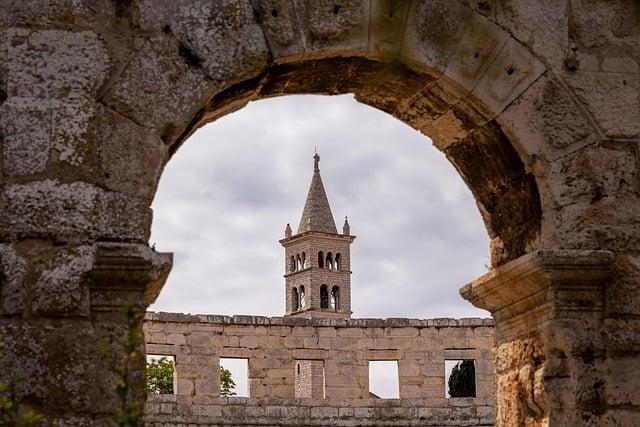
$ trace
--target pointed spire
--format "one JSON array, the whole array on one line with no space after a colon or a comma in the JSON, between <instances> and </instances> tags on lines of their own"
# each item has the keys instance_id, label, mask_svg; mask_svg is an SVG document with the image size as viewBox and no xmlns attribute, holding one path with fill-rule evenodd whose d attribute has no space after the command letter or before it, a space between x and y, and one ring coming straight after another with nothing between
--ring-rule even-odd
<instances>
[{"instance_id":1,"label":"pointed spire","mask_svg":"<svg viewBox=\"0 0 640 427\"><path fill-rule=\"evenodd\" d=\"M315 231L334 234L337 234L337 230L325 190L320 176L319 165L320 157L316 152L314 155L314 165L313 174L307 197L298 229L298 233L309 231Z\"/></svg>"},{"instance_id":2,"label":"pointed spire","mask_svg":"<svg viewBox=\"0 0 640 427\"><path fill-rule=\"evenodd\" d=\"M292 231L291 227L289 223L287 223L285 230L285 238L290 238L292 235Z\"/></svg>"},{"instance_id":3,"label":"pointed spire","mask_svg":"<svg viewBox=\"0 0 640 427\"><path fill-rule=\"evenodd\" d=\"M350 235L350 224L349 224L347 216L345 216L345 221L343 227L343 235Z\"/></svg>"}]
</instances>

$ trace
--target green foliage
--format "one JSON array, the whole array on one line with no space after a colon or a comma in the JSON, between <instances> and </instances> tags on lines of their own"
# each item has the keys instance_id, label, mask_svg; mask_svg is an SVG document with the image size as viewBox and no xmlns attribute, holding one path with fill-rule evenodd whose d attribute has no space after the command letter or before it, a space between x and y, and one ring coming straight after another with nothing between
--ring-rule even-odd
<instances>
[{"instance_id":1,"label":"green foliage","mask_svg":"<svg viewBox=\"0 0 640 427\"><path fill-rule=\"evenodd\" d=\"M220 366L220 395L224 397L229 396L235 396L236 394L234 390L236 385L232 378L232 375L230 371L222 366Z\"/></svg>"},{"instance_id":2,"label":"green foliage","mask_svg":"<svg viewBox=\"0 0 640 427\"><path fill-rule=\"evenodd\" d=\"M448 381L449 393L450 397L476 397L475 376L475 371L474 362L471 360L466 360L457 363L453 368Z\"/></svg>"},{"instance_id":3,"label":"green foliage","mask_svg":"<svg viewBox=\"0 0 640 427\"><path fill-rule=\"evenodd\" d=\"M146 365L146 382L147 392L153 394L173 394L173 377L174 365L173 361L163 356L161 359L152 361Z\"/></svg>"},{"instance_id":4,"label":"green foliage","mask_svg":"<svg viewBox=\"0 0 640 427\"><path fill-rule=\"evenodd\" d=\"M19 378L17 373L11 371L7 373L8 383L0 382L0 426L33 427L39 426L43 420L42 416L31 410L26 410L16 403L16 388L19 382ZM4 358L2 337L0 335L0 359Z\"/></svg>"},{"instance_id":5,"label":"green foliage","mask_svg":"<svg viewBox=\"0 0 640 427\"><path fill-rule=\"evenodd\" d=\"M135 308L129 304L119 307L118 313L126 319L126 331L124 337L113 337L114 342L120 347L120 351L115 355L111 355L107 344L102 344L100 350L105 357L113 356L111 371L114 375L114 382L113 387L119 401L119 406L113 414L116 425L120 427L137 427L141 425L144 405L144 401L132 401L130 394L132 389L131 378L134 363L141 357L139 350L143 342L143 332Z\"/></svg>"}]
</instances>

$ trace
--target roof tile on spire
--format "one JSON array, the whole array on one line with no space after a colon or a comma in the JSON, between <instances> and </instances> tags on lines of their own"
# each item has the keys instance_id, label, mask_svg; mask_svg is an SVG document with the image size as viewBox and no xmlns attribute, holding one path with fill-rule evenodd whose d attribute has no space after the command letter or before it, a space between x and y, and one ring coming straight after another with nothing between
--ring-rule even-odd
<instances>
[{"instance_id":1,"label":"roof tile on spire","mask_svg":"<svg viewBox=\"0 0 640 427\"><path fill-rule=\"evenodd\" d=\"M314 171L302 215L297 232L298 234L309 231L315 231L333 234L337 234L337 229L319 171L319 154L314 154Z\"/></svg>"}]
</instances>

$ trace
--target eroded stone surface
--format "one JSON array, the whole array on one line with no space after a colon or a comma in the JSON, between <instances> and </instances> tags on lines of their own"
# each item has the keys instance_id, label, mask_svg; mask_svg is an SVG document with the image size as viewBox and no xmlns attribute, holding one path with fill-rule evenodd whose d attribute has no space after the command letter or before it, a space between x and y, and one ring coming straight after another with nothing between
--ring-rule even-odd
<instances>
[{"instance_id":1,"label":"eroded stone surface","mask_svg":"<svg viewBox=\"0 0 640 427\"><path fill-rule=\"evenodd\" d=\"M507 425L638 425L637 382L624 373L637 370L639 331L634 307L638 285L640 179L638 175L640 10L635 1L485 1L302 0L148 1L29 0L0 3L0 272L1 326L9 342L6 362L30 378L18 395L56 420L87 424L87 419L102 420L115 404L108 379L95 382L96 365L95 343L123 329L114 312L121 303L132 302L141 307L156 297L168 268L166 258L120 246L147 240L151 215L149 208L164 163L199 126L244 106L250 100L293 93L356 94L357 99L389 113L427 135L452 160L474 195L492 241L493 266L528 259L536 249L609 250L615 260L610 277L600 277L588 255L568 251L588 274L561 278L555 284L587 286L580 292L542 293L495 313L499 335L498 358L518 360L497 375L497 424ZM343 417L356 425L361 418L405 416L442 424L450 417L471 416L469 407L297 406L279 402L269 406L177 401L150 402L166 412L191 403L198 413L226 417L244 410L248 416L287 415L320 422L327 417ZM534 274L504 295L492 294L484 303L523 297L544 275ZM303 326L282 339L282 346L311 345ZM208 384L181 382L192 393L211 392ZM259 337L243 337L248 351L261 345ZM90 248L105 240L89 268ZM86 283L92 285L90 313L86 312ZM404 384L403 393L418 393L414 384ZM379 341L382 325L367 338ZM535 307L554 308L546 318ZM491 271L508 282L504 268ZM344 342L362 339L335 334ZM63 364L58 350L71 356ZM605 288L591 289L596 278ZM338 398L353 398L347 390Z\"/></svg>"},{"instance_id":2,"label":"eroded stone surface","mask_svg":"<svg viewBox=\"0 0 640 427\"><path fill-rule=\"evenodd\" d=\"M144 324L147 353L175 356L176 363L177 395L154 396L147 401L145 420L151 424L185 422L197 423L206 419L208 423L225 422L235 425L250 425L258 420L265 425L296 424L310 422L314 425L423 425L434 421L425 417L437 416L439 425L489 424L492 416L493 374L492 353L493 331L491 319L349 319L243 316L189 315L178 313L148 313ZM248 359L249 399L220 398L219 393L219 378L213 375L221 357L240 357ZM473 359L476 367L476 398L445 399L445 360ZM387 400L370 397L368 386L368 361L397 359L400 399ZM419 417L418 408L424 412Z\"/></svg>"},{"instance_id":3,"label":"eroded stone surface","mask_svg":"<svg viewBox=\"0 0 640 427\"><path fill-rule=\"evenodd\" d=\"M161 128L180 123L188 119L209 96L214 84L207 78L199 67L194 67L192 54L180 48L178 42L166 36L157 36L144 44L140 51L128 65L122 75L110 90L106 98L107 104L142 126ZM142 80L139 76L146 76Z\"/></svg>"},{"instance_id":4,"label":"eroded stone surface","mask_svg":"<svg viewBox=\"0 0 640 427\"><path fill-rule=\"evenodd\" d=\"M105 47L94 32L82 31L77 32L53 30L31 31L24 29L9 30L3 43L8 43L7 54L12 60L8 62L6 87L8 96L43 98L84 98L95 93L106 77L110 63Z\"/></svg>"},{"instance_id":5,"label":"eroded stone surface","mask_svg":"<svg viewBox=\"0 0 640 427\"><path fill-rule=\"evenodd\" d=\"M3 224L6 233L14 238L37 237L71 241L85 241L102 237L121 240L135 240L142 241L148 238L150 223L150 213L146 203L134 197L106 191L87 183L77 182L67 184L54 180L46 180L27 184L15 184L7 187L4 195L6 206Z\"/></svg>"},{"instance_id":6,"label":"eroded stone surface","mask_svg":"<svg viewBox=\"0 0 640 427\"><path fill-rule=\"evenodd\" d=\"M426 2L412 2L408 13L407 24L402 50L402 55L411 60L425 65L438 73L444 72L449 61L455 50L463 29L472 15L470 10L459 3L441 0Z\"/></svg>"},{"instance_id":7,"label":"eroded stone surface","mask_svg":"<svg viewBox=\"0 0 640 427\"><path fill-rule=\"evenodd\" d=\"M209 77L216 81L236 82L259 73L265 67L268 56L267 45L261 30L255 20L253 8L248 0L226 0L214 2L202 0L193 0L185 7L179 9L171 22L171 29L182 44L180 49L195 68L202 67Z\"/></svg>"},{"instance_id":8,"label":"eroded stone surface","mask_svg":"<svg viewBox=\"0 0 640 427\"><path fill-rule=\"evenodd\" d=\"M85 275L93 267L95 248L91 246L81 246L72 251L59 253L52 259L48 260L42 270L34 288L35 294L33 309L37 314L60 315L89 315L90 311L89 300L89 291Z\"/></svg>"},{"instance_id":9,"label":"eroded stone surface","mask_svg":"<svg viewBox=\"0 0 640 427\"><path fill-rule=\"evenodd\" d=\"M26 308L26 288L27 262L21 257L16 252L12 246L4 244L0 244L0 310L3 315L10 315L19 314Z\"/></svg>"}]
</instances>

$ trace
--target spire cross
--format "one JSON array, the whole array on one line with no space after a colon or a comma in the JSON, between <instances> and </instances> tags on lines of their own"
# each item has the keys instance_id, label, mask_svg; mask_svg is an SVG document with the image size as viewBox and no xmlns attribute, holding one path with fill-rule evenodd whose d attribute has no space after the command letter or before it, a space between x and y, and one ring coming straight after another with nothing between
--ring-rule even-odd
<instances>
[{"instance_id":1,"label":"spire cross","mask_svg":"<svg viewBox=\"0 0 640 427\"><path fill-rule=\"evenodd\" d=\"M319 171L319 163L320 157L316 152L314 155L314 171Z\"/></svg>"}]
</instances>

